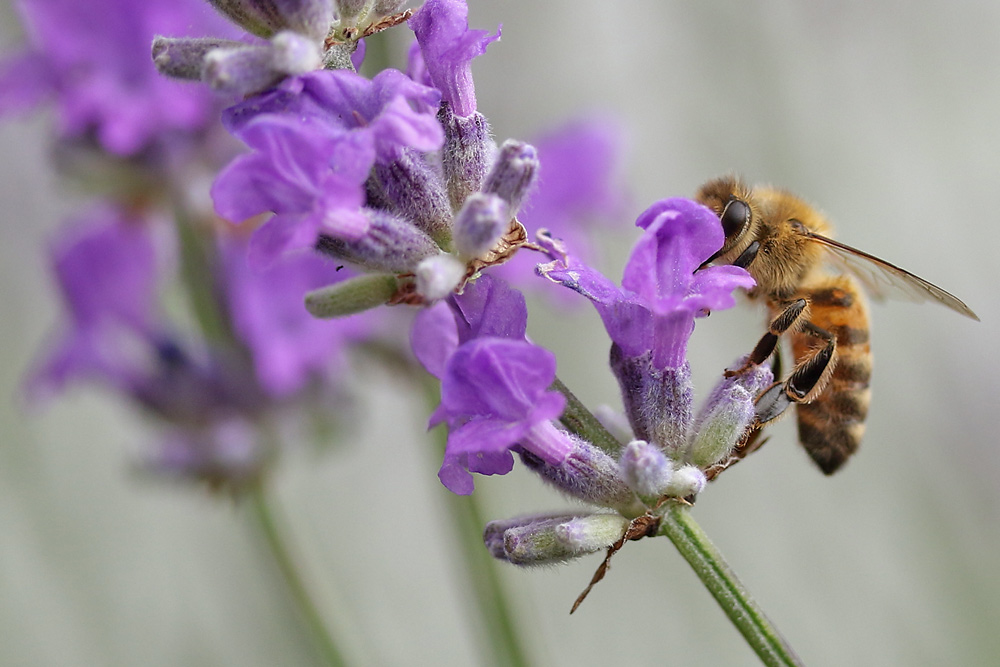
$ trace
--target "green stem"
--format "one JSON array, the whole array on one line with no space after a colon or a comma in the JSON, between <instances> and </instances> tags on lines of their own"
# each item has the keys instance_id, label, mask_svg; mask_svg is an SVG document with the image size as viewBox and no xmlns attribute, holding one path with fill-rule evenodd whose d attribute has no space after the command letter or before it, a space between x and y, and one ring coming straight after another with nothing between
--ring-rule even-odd
<instances>
[{"instance_id":1,"label":"green stem","mask_svg":"<svg viewBox=\"0 0 1000 667\"><path fill-rule=\"evenodd\" d=\"M219 298L216 271L218 258L215 246L216 240L209 224L190 215L181 204L174 209L180 252L180 273L193 314L206 340L215 343L230 343L233 338L223 305Z\"/></svg>"},{"instance_id":2,"label":"green stem","mask_svg":"<svg viewBox=\"0 0 1000 667\"><path fill-rule=\"evenodd\" d=\"M802 664L791 648L778 632L753 599L719 552L691 516L688 507L679 504L675 504L664 513L659 533L668 536L706 587L764 664L770 666L798 666Z\"/></svg>"},{"instance_id":3,"label":"green stem","mask_svg":"<svg viewBox=\"0 0 1000 667\"><path fill-rule=\"evenodd\" d=\"M297 608L315 640L315 644L323 663L331 667L341 667L346 663L324 622L320 614L318 606L312 598L295 559L267 498L264 488L256 484L248 494L256 523L271 553Z\"/></svg>"},{"instance_id":4,"label":"green stem","mask_svg":"<svg viewBox=\"0 0 1000 667\"><path fill-rule=\"evenodd\" d=\"M478 495L458 496L448 493L444 500L461 550L468 582L472 590L481 626L480 637L484 636L488 642L488 654L496 665L525 666L532 664L522 643L506 591L501 581L498 565L483 544L482 535L486 523ZM439 446L438 451L443 455L447 437L447 430L439 427L435 431ZM437 402L436 389L427 381L425 394L433 405Z\"/></svg>"},{"instance_id":5,"label":"green stem","mask_svg":"<svg viewBox=\"0 0 1000 667\"><path fill-rule=\"evenodd\" d=\"M560 379L556 378L552 385L553 389L563 394L567 400L567 405L560 419L569 431L593 444L612 456L617 457L621 452L623 445L613 436Z\"/></svg>"},{"instance_id":6,"label":"green stem","mask_svg":"<svg viewBox=\"0 0 1000 667\"><path fill-rule=\"evenodd\" d=\"M475 494L468 496L447 497L448 512L456 531L467 572L467 580L471 583L481 623L489 643L490 654L497 665L526 666L531 664L522 645L507 595L500 579L497 564L483 544L482 533L486 522Z\"/></svg>"}]
</instances>

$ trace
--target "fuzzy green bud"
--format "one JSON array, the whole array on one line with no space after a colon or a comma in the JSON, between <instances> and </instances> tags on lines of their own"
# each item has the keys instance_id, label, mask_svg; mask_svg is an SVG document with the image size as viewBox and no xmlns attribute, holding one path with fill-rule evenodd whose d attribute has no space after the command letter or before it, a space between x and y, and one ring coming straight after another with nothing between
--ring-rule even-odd
<instances>
[{"instance_id":1,"label":"fuzzy green bud","mask_svg":"<svg viewBox=\"0 0 1000 667\"><path fill-rule=\"evenodd\" d=\"M361 276L309 292L305 297L305 307L316 318L334 318L361 312L385 304L399 289L397 276L382 274Z\"/></svg>"},{"instance_id":2,"label":"fuzzy green bud","mask_svg":"<svg viewBox=\"0 0 1000 667\"><path fill-rule=\"evenodd\" d=\"M611 545L623 536L629 525L629 520L618 514L607 513L566 518L559 517L536 520L508 528L503 533L503 558L511 563L524 566L549 564L564 561L599 551Z\"/></svg>"}]
</instances>

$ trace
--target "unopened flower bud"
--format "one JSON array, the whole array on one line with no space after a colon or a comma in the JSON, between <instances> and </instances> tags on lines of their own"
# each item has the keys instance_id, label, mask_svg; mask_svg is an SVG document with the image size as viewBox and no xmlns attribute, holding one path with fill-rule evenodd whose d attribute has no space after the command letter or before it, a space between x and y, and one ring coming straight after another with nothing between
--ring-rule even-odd
<instances>
[{"instance_id":1,"label":"unopened flower bud","mask_svg":"<svg viewBox=\"0 0 1000 667\"><path fill-rule=\"evenodd\" d=\"M336 0L337 8L337 13L342 25L354 25L358 17L367 3L367 0Z\"/></svg>"},{"instance_id":2,"label":"unopened flower bud","mask_svg":"<svg viewBox=\"0 0 1000 667\"><path fill-rule=\"evenodd\" d=\"M201 80L204 59L207 53L215 49L232 49L246 47L244 43L230 40L211 38L171 38L157 35L152 42L152 58L157 69L161 74L174 78L188 80Z\"/></svg>"},{"instance_id":3,"label":"unopened flower bud","mask_svg":"<svg viewBox=\"0 0 1000 667\"><path fill-rule=\"evenodd\" d=\"M381 189L376 198L386 202L393 212L406 219L431 237L442 248L447 249L451 241L451 230L452 214L444 184L438 172L432 168L422 156L410 150L403 150L395 160L388 164L376 163L375 174Z\"/></svg>"},{"instance_id":4,"label":"unopened flower bud","mask_svg":"<svg viewBox=\"0 0 1000 667\"><path fill-rule=\"evenodd\" d=\"M531 521L523 525L507 528L503 533L503 558L513 564L525 566L548 564L559 562L596 552L609 546L622 537L629 526L629 520L618 514L594 514L584 516L551 518Z\"/></svg>"},{"instance_id":5,"label":"unopened flower bud","mask_svg":"<svg viewBox=\"0 0 1000 667\"><path fill-rule=\"evenodd\" d=\"M497 195L474 193L468 198L455 219L454 246L460 257L466 261L480 257L492 249L508 228L509 220L506 203Z\"/></svg>"},{"instance_id":6,"label":"unopened flower bud","mask_svg":"<svg viewBox=\"0 0 1000 667\"><path fill-rule=\"evenodd\" d=\"M557 524L571 520L581 515L574 513L565 513L553 514L539 514L520 516L507 519L490 521L484 529L483 538L487 550L497 559L506 560L506 555L504 551L504 535L508 529L523 527L544 522L553 522Z\"/></svg>"},{"instance_id":7,"label":"unopened flower bud","mask_svg":"<svg viewBox=\"0 0 1000 667\"><path fill-rule=\"evenodd\" d=\"M238 25L253 34L267 38L282 30L291 30L309 37L316 41L322 40L328 32L333 19L333 9L332 0L208 0L217 10Z\"/></svg>"},{"instance_id":8,"label":"unopened flower bud","mask_svg":"<svg viewBox=\"0 0 1000 667\"><path fill-rule=\"evenodd\" d=\"M331 318L344 316L364 311L385 304L399 289L398 279L394 275L377 274L360 276L309 292L305 297L305 306L309 313L318 318Z\"/></svg>"},{"instance_id":9,"label":"unopened flower bud","mask_svg":"<svg viewBox=\"0 0 1000 667\"><path fill-rule=\"evenodd\" d=\"M362 209L369 222L367 231L359 238L353 239L336 238L322 234L315 247L321 253L359 265L369 270L390 273L411 273L421 260L439 254L441 249L427 234L413 226L409 221L387 212L370 209Z\"/></svg>"},{"instance_id":10,"label":"unopened flower bud","mask_svg":"<svg viewBox=\"0 0 1000 667\"><path fill-rule=\"evenodd\" d=\"M476 111L465 117L455 115L450 102L444 101L439 108L438 118L445 132L445 141L442 151L442 167L447 184L449 200L453 210L458 210L469 195L481 189L488 171L496 156L497 148L491 136L487 120L482 114Z\"/></svg>"},{"instance_id":11,"label":"unopened flower bud","mask_svg":"<svg viewBox=\"0 0 1000 667\"><path fill-rule=\"evenodd\" d=\"M604 513L574 518L555 527L556 539L563 545L578 555L594 552L605 548L622 538L629 525L629 520L619 514L611 513Z\"/></svg>"},{"instance_id":12,"label":"unopened flower bud","mask_svg":"<svg viewBox=\"0 0 1000 667\"><path fill-rule=\"evenodd\" d=\"M323 62L319 46L316 42L292 31L282 31L274 36L271 41L274 48L274 54L272 62L275 69L287 75L292 76L322 68Z\"/></svg>"},{"instance_id":13,"label":"unopened flower bud","mask_svg":"<svg viewBox=\"0 0 1000 667\"><path fill-rule=\"evenodd\" d=\"M573 497L595 504L618 509L624 513L642 513L638 499L625 481L618 463L610 456L591 444L571 435L574 447L560 464L550 464L528 451L521 452L521 457L526 466L538 473L543 479L558 489Z\"/></svg>"},{"instance_id":14,"label":"unopened flower bud","mask_svg":"<svg viewBox=\"0 0 1000 667\"><path fill-rule=\"evenodd\" d=\"M695 424L695 435L691 444L689 460L695 465L704 469L726 458L742 437L746 429L755 418L755 396L774 379L769 367L755 366L735 376L724 378L713 390ZM745 359L737 362L741 366Z\"/></svg>"},{"instance_id":15,"label":"unopened flower bud","mask_svg":"<svg viewBox=\"0 0 1000 667\"><path fill-rule=\"evenodd\" d=\"M428 302L433 302L444 298L453 292L466 275L466 265L452 255L445 253L441 253L421 260L415 270L417 292Z\"/></svg>"},{"instance_id":16,"label":"unopened flower bud","mask_svg":"<svg viewBox=\"0 0 1000 667\"><path fill-rule=\"evenodd\" d=\"M663 495L671 480L673 472L673 463L655 446L641 440L632 440L623 451L621 458L621 465L624 477L629 486L642 498L656 498Z\"/></svg>"},{"instance_id":17,"label":"unopened flower bud","mask_svg":"<svg viewBox=\"0 0 1000 667\"><path fill-rule=\"evenodd\" d=\"M539 161L534 147L526 143L510 139L501 146L491 171L486 178L482 191L497 194L508 203L510 216L514 216L534 184L539 169Z\"/></svg>"},{"instance_id":18,"label":"unopened flower bud","mask_svg":"<svg viewBox=\"0 0 1000 667\"><path fill-rule=\"evenodd\" d=\"M372 11L375 16L380 17L390 16L399 12L406 3L407 0L376 0Z\"/></svg>"},{"instance_id":19,"label":"unopened flower bud","mask_svg":"<svg viewBox=\"0 0 1000 667\"><path fill-rule=\"evenodd\" d=\"M666 494L677 497L684 498L689 496L696 495L701 492L706 484L706 478L704 473L698 467L691 465L686 465L674 471L671 481L666 490Z\"/></svg>"},{"instance_id":20,"label":"unopened flower bud","mask_svg":"<svg viewBox=\"0 0 1000 667\"><path fill-rule=\"evenodd\" d=\"M209 51L205 56L203 62L202 79L217 91L238 96L244 96L267 89L281 80L284 75L273 67L273 48L269 45L246 45L235 49L219 48Z\"/></svg>"}]
</instances>

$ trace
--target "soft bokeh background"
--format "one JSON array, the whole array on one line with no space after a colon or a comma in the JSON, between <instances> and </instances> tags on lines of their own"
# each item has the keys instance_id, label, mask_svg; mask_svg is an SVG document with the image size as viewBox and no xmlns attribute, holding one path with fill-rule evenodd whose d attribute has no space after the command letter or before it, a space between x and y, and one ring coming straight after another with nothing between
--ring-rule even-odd
<instances>
[{"instance_id":1,"label":"soft bokeh background","mask_svg":"<svg viewBox=\"0 0 1000 667\"><path fill-rule=\"evenodd\" d=\"M1000 176L1000 5L991 2L845 3L821 2L529 2L471 0L473 25L490 29L503 22L503 37L476 66L480 105L501 137L529 137L568 116L595 109L620 116L631 136L627 168L637 211L664 195L689 195L705 179L731 170L794 190L831 214L841 239L904 266L964 298L984 320L978 325L942 308L897 302L873 307L873 343L877 358L868 433L861 453L833 479L819 474L796 444L791 419L773 429L771 443L704 492L694 514L808 665L982 665L1000 660L1000 457L996 426L1000 397L996 255L1000 240L996 201ZM47 118L0 124L0 285L0 664L125 665L311 664L312 656L242 508L189 489L136 478L125 463L145 437L141 421L107 396L80 390L42 411L29 411L18 396L18 383L58 313L40 253L72 203L47 167ZM475 664L481 660L448 527L440 519L446 492L437 482L434 448L420 438L425 409L387 374L359 367L370 428L325 457L291 454L276 477L278 491L331 616L340 600L358 612L347 620L359 664ZM756 660L668 541L630 543L615 559L612 570L573 618L566 612L600 560L595 556L561 568L503 572L539 664L753 664ZM530 333L558 353L561 377L590 404L617 404L616 388L605 364L607 341L594 313L533 315ZM756 342L764 317L751 306L704 320L692 343L693 366L702 392L725 365ZM519 469L507 477L476 480L494 517L565 507L566 502ZM625 220L602 266L616 277L635 233ZM0 40L8 48L19 40L8 1L0 6Z\"/></svg>"}]
</instances>

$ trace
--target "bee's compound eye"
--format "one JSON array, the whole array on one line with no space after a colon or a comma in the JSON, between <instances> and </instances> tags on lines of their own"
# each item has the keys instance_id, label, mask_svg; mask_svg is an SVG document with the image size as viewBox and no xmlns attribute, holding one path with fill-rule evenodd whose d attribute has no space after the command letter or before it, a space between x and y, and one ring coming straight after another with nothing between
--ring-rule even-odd
<instances>
[{"instance_id":1,"label":"bee's compound eye","mask_svg":"<svg viewBox=\"0 0 1000 667\"><path fill-rule=\"evenodd\" d=\"M727 204L720 218L726 238L728 239L740 233L750 221L750 210L746 203L737 199L732 199Z\"/></svg>"}]
</instances>

